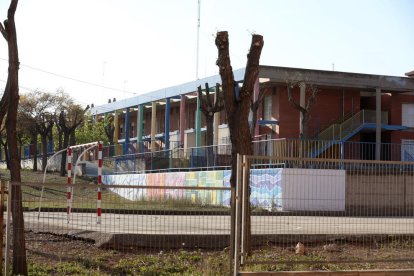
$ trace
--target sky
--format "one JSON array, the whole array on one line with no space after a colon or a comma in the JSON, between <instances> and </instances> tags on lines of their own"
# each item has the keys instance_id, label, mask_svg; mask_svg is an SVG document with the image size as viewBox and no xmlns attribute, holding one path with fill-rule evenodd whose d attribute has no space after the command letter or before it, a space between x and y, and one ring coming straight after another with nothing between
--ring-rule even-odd
<instances>
[{"instance_id":1,"label":"sky","mask_svg":"<svg viewBox=\"0 0 414 276\"><path fill-rule=\"evenodd\" d=\"M197 20L198 0L20 0L16 13L16 21L20 63L20 90L22 94L38 89L52 93L61 88L75 99L77 103L84 105L92 103L96 106L107 102L109 98L122 99L190 81L219 73L216 65L217 49L214 43L216 31L229 31L231 59L234 70L245 66L252 33L263 35L265 41L260 64L265 65L293 67L400 76L414 69L414 37L411 32L414 25L414 1L408 0L240 0L201 0L200 17L198 77L196 67L197 47ZM7 43L0 38L0 91L7 77ZM9 1L0 1L0 21L6 18Z\"/></svg>"}]
</instances>

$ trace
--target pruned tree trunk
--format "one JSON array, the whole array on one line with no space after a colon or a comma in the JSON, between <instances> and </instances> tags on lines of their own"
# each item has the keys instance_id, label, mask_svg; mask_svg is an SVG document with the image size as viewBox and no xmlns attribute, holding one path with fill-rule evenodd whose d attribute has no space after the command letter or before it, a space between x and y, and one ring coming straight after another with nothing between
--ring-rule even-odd
<instances>
[{"instance_id":1,"label":"pruned tree trunk","mask_svg":"<svg viewBox=\"0 0 414 276\"><path fill-rule=\"evenodd\" d=\"M301 124L302 128L302 132L300 134L300 139L309 139L308 132L308 126L310 119L310 113L312 108L316 102L316 98L319 91L316 85L311 84L307 84L304 80L288 80L287 86L288 100L292 107L300 112L302 116ZM301 87L303 84L306 88L305 93L309 94L308 95L305 106L302 106L295 101L293 96L292 89L296 86Z\"/></svg>"},{"instance_id":2,"label":"pruned tree trunk","mask_svg":"<svg viewBox=\"0 0 414 276\"><path fill-rule=\"evenodd\" d=\"M240 89L239 98L236 98L235 91L235 82L230 59L228 32L218 32L216 38L215 42L218 49L218 56L217 63L222 81L222 85L224 96L224 104L227 117L230 134L230 138L232 145L232 161L230 183L232 188L236 186L237 162L237 154L246 155L250 155L253 153L252 140L248 119L255 82L258 77L259 69L259 62L262 49L264 44L262 35L253 35L246 66L244 79L242 88ZM246 252L250 252L250 207L248 211L246 218L247 231ZM250 202L249 198L245 201Z\"/></svg>"},{"instance_id":3,"label":"pruned tree trunk","mask_svg":"<svg viewBox=\"0 0 414 276\"><path fill-rule=\"evenodd\" d=\"M200 108L204 115L206 119L206 135L207 155L207 166L211 167L214 163L214 151L213 147L214 139L214 114L221 111L224 107L223 98L219 90L219 84L216 85L216 93L218 94L214 103L210 97L209 87L208 83L205 84L206 94L205 98L202 97L202 91L201 86L198 86L198 99L200 102Z\"/></svg>"}]
</instances>

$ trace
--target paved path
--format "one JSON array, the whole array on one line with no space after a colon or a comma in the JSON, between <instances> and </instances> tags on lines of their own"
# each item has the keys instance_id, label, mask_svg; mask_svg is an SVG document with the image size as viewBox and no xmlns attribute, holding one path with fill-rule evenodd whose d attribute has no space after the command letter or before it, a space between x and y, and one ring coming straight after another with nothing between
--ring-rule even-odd
<instances>
[{"instance_id":1,"label":"paved path","mask_svg":"<svg viewBox=\"0 0 414 276\"><path fill-rule=\"evenodd\" d=\"M39 221L36 212L25 212L25 218L26 222L41 231L53 232L54 228L74 230L94 231L113 234L119 233L130 234L167 234L190 235L224 235L230 233L230 216L212 216L154 215L102 214L101 224L96 224L96 214L86 213L73 213L68 224L66 213L60 212L42 212ZM259 235L288 234L313 234L346 235L351 234L355 235L368 234L414 234L414 218L365 218L353 217L291 216L252 216L252 232Z\"/></svg>"}]
</instances>

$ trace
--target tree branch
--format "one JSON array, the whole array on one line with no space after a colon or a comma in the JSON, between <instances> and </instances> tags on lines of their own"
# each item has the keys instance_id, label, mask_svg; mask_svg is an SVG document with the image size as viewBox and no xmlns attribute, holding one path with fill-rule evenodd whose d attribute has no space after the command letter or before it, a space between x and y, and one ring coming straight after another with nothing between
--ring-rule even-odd
<instances>
[{"instance_id":1,"label":"tree branch","mask_svg":"<svg viewBox=\"0 0 414 276\"><path fill-rule=\"evenodd\" d=\"M232 68L230 59L229 46L228 31L221 31L223 32L218 32L215 41L218 51L218 58L216 63L219 68L219 73L221 77L222 81L222 87L224 95L226 110L227 113L230 114L234 112L236 103L236 99L234 89L235 85L234 76Z\"/></svg>"},{"instance_id":2,"label":"tree branch","mask_svg":"<svg viewBox=\"0 0 414 276\"><path fill-rule=\"evenodd\" d=\"M3 24L0 23L0 31L6 41L8 41L8 36L6 31L3 25Z\"/></svg>"},{"instance_id":3,"label":"tree branch","mask_svg":"<svg viewBox=\"0 0 414 276\"><path fill-rule=\"evenodd\" d=\"M200 108L203 113L207 116L208 116L208 107L205 102L202 98L202 91L201 86L200 84L197 88L197 93L198 101L200 101Z\"/></svg>"},{"instance_id":4,"label":"tree branch","mask_svg":"<svg viewBox=\"0 0 414 276\"><path fill-rule=\"evenodd\" d=\"M213 109L213 113L220 112L224 107L224 103L223 94L220 90L220 84L216 83L215 96L215 101Z\"/></svg>"},{"instance_id":5,"label":"tree branch","mask_svg":"<svg viewBox=\"0 0 414 276\"><path fill-rule=\"evenodd\" d=\"M296 103L292 95L291 87L288 83L287 87L288 99L288 100L292 107L304 114L307 112L307 109L304 108Z\"/></svg>"}]
</instances>

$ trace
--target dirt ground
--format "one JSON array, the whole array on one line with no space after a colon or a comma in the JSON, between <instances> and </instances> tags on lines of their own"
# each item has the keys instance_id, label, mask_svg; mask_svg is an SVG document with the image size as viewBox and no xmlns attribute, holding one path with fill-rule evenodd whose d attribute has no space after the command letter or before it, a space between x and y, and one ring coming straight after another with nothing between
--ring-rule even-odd
<instances>
[{"instance_id":1,"label":"dirt ground","mask_svg":"<svg viewBox=\"0 0 414 276\"><path fill-rule=\"evenodd\" d=\"M80 240L75 240L69 237L45 233L26 232L26 240L29 266L31 275L221 275L228 274L229 267L228 256L228 248L219 251L185 250L181 249L170 251L157 250L121 251L98 248L91 242ZM414 248L411 242L401 243L378 244L368 247L366 245L345 243L329 247L319 244L305 247L305 255L296 255L294 246L277 246L273 245L254 250L250 261L278 261L273 264L260 264L246 266L242 270L251 271L322 271L388 269L414 269Z\"/></svg>"}]
</instances>

